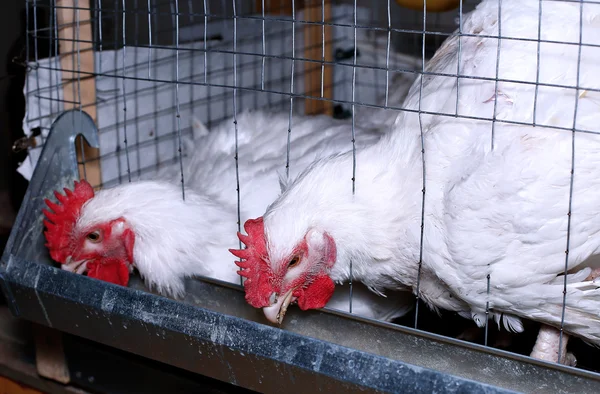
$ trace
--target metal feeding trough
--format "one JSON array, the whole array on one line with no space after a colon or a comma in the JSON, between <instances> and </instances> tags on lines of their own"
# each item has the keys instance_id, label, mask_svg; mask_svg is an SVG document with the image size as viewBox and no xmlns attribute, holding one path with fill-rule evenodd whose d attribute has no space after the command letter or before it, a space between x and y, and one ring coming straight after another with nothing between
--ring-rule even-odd
<instances>
[{"instance_id":1,"label":"metal feeding trough","mask_svg":"<svg viewBox=\"0 0 600 394\"><path fill-rule=\"evenodd\" d=\"M2 287L13 315L194 372L261 392L274 393L303 393L308 390L333 392L494 393L514 391L600 393L600 379L594 373L535 360L529 358L389 324L357 318L347 314L323 310L300 313L291 307L281 328L268 325L261 312L246 304L240 287L209 280L187 280L187 298L177 301L149 293L138 279L128 287L121 287L61 270L53 266L44 244L41 208L54 189L72 184L78 173L74 141L79 133L94 147L98 146L97 130L91 118L83 112L75 110L64 113L54 122L1 261L0 272Z\"/></svg>"}]
</instances>

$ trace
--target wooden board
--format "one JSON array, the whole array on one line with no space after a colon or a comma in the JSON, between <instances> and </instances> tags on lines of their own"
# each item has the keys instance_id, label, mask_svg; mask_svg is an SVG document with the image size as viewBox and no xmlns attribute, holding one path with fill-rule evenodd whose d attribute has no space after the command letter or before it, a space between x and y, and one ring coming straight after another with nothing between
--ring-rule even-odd
<instances>
[{"instance_id":1,"label":"wooden board","mask_svg":"<svg viewBox=\"0 0 600 394\"><path fill-rule=\"evenodd\" d=\"M304 58L310 60L317 60L318 62L304 62L304 84L305 94L312 97L321 97L331 99L333 98L333 69L332 65L326 65L322 68L323 60L323 47L325 51L324 62L330 62L333 60L332 45L331 46L332 36L331 26L325 26L324 31L324 41L323 38L323 24L305 24L303 28L304 32ZM317 22L322 23L324 18L325 23L331 20L331 0L324 0L324 16L323 14L323 2L314 0L307 3L305 9L305 20L311 22ZM305 99L305 113L309 115L324 114L333 115L333 102L324 100ZM323 85L321 91L321 81Z\"/></svg>"},{"instance_id":2,"label":"wooden board","mask_svg":"<svg viewBox=\"0 0 600 394\"><path fill-rule=\"evenodd\" d=\"M265 14L284 15L292 15L292 0L256 0L256 9L257 13L262 13L262 5L264 1L265 7ZM300 9L304 8L305 0L295 0L294 4L296 9Z\"/></svg>"},{"instance_id":3,"label":"wooden board","mask_svg":"<svg viewBox=\"0 0 600 394\"><path fill-rule=\"evenodd\" d=\"M42 394L42 392L25 386L8 379L4 377L0 376L0 394Z\"/></svg>"},{"instance_id":4,"label":"wooden board","mask_svg":"<svg viewBox=\"0 0 600 394\"><path fill-rule=\"evenodd\" d=\"M302 54L297 54L297 57L309 60L313 60L317 62L301 61L304 71L304 94L312 97L333 99L333 69L331 65L322 66L322 61L331 62L333 58L331 41L332 35L331 26L325 26L325 42L323 42L323 26L319 24L302 24L304 39L304 49ZM324 18L325 23L331 20L331 0L296 0L294 4L297 10L304 9L304 21L322 23ZM324 114L333 115L333 103L329 101L306 98L305 103L305 114L309 115ZM265 14L284 15L292 15L292 2L288 0L264 0L265 8ZM256 7L257 13L261 13L263 0L256 0ZM321 97L321 81L323 81L323 94ZM325 50L325 56L323 60L323 45ZM325 11L323 16L323 6Z\"/></svg>"},{"instance_id":5,"label":"wooden board","mask_svg":"<svg viewBox=\"0 0 600 394\"><path fill-rule=\"evenodd\" d=\"M41 377L38 372L34 357L32 358L31 348L34 343L33 327L35 323L13 316L6 305L0 305L0 375L10 381L0 381L0 394L9 393L23 393L32 394L36 392L51 394L88 394L88 391L52 380Z\"/></svg>"},{"instance_id":6,"label":"wooden board","mask_svg":"<svg viewBox=\"0 0 600 394\"><path fill-rule=\"evenodd\" d=\"M95 122L97 118L96 105L96 94L92 28L90 10L90 0L56 0L60 59L62 75L64 106L65 110L80 108L90 115ZM99 150L84 144L83 151L81 149L81 137L77 141L78 159L81 163L85 157L85 172L83 164L79 166L80 178L85 178L94 186L101 185L101 172L99 156Z\"/></svg>"},{"instance_id":7,"label":"wooden board","mask_svg":"<svg viewBox=\"0 0 600 394\"><path fill-rule=\"evenodd\" d=\"M57 381L64 384L70 383L70 375L64 351L62 339L62 332L41 325L33 324L33 331L36 353L36 366L38 374L43 377Z\"/></svg>"}]
</instances>

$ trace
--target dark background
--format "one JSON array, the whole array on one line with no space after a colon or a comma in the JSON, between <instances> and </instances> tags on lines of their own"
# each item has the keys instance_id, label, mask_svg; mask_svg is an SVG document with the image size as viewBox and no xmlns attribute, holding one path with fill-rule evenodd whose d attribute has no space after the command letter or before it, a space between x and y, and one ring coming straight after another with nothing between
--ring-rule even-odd
<instances>
[{"instance_id":1,"label":"dark background","mask_svg":"<svg viewBox=\"0 0 600 394\"><path fill-rule=\"evenodd\" d=\"M24 151L17 154L12 151L13 142L24 136L21 125L24 114L24 101L23 90L25 78L25 67L21 64L17 64L25 58L25 2L21 0L5 0L2 5L0 15L0 250L3 250L13 220L22 200L27 183L16 171L19 162L23 160L26 154Z\"/></svg>"}]
</instances>

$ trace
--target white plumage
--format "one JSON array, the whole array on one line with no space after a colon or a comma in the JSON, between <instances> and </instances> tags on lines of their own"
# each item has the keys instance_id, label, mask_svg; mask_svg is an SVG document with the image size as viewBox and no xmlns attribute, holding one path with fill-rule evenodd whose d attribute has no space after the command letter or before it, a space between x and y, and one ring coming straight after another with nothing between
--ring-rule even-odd
<instances>
[{"instance_id":1,"label":"white plumage","mask_svg":"<svg viewBox=\"0 0 600 394\"><path fill-rule=\"evenodd\" d=\"M264 214L264 230L271 272L277 273L309 233L312 240L319 234L332 236L338 253L334 266L325 272L336 282L349 280L351 260L355 279L376 290L409 289L416 293L419 264L423 176L421 137L423 132L426 164L423 249L419 296L432 307L455 311L483 326L488 305L491 317L511 330L522 331L521 318L529 318L558 328L561 322L571 174L572 132L577 101L576 130L596 131L600 121L598 64L600 59L600 33L600 5L574 2L503 0L500 20L497 0L485 0L463 20L462 36L450 36L427 65L427 74L413 84L404 105L413 112L400 113L391 131L379 143L356 151L356 194L351 195L350 182L353 160L351 152L317 161L295 180ZM579 133L575 136L574 173L564 330L600 346L600 282L585 280L592 271L585 259L600 252L600 216L597 206L600 196L600 138L592 133ZM264 311L272 315L270 308L280 307L291 277L310 266L305 261L281 275L281 287L270 289L280 297ZM538 44L538 23L542 41L555 41ZM581 25L584 45L578 45ZM491 276L488 297L486 276ZM456 79L457 69L465 78ZM498 42L499 27L504 38Z\"/></svg>"},{"instance_id":2,"label":"white plumage","mask_svg":"<svg viewBox=\"0 0 600 394\"><path fill-rule=\"evenodd\" d=\"M134 263L147 285L164 295L182 296L184 292L183 278L202 275L233 283L239 283L240 279L228 249L239 246L235 234L237 227L235 153L235 130L233 119L228 119L209 132L200 121L194 121L194 139L186 138L184 142L188 156L183 159L186 190L183 202L180 183L181 176L179 163L168 166L153 176L153 180L146 179L100 191L83 206L73 234L86 234L103 224L122 218L126 221L113 226L113 232L123 233L124 228L131 229L136 236L133 251ZM269 202L276 198L280 192L280 182L285 183L285 171L289 121L288 114L247 111L237 115L239 171L242 221L263 212ZM327 116L302 116L294 115L290 143L290 175L295 176L316 158L334 153L351 146L351 126L349 121L335 120ZM386 299L359 286L354 287L353 313L369 318L389 320L402 315L412 308L414 297L400 293ZM327 306L342 311L348 310L348 288L342 285ZM381 129L361 130L357 142L359 147L379 141L382 134ZM74 258L62 267L82 273L86 268L80 258ZM101 245L85 239L83 249L93 249L108 255Z\"/></svg>"}]
</instances>

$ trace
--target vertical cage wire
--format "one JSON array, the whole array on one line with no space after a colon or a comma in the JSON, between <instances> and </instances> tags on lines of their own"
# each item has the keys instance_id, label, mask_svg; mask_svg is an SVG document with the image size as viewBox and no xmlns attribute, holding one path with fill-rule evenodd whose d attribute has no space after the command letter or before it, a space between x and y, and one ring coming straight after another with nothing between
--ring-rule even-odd
<instances>
[{"instance_id":1,"label":"vertical cage wire","mask_svg":"<svg viewBox=\"0 0 600 394\"><path fill-rule=\"evenodd\" d=\"M234 158L235 162L236 184L237 212L237 226L238 232L241 232L241 202L240 189L239 166L238 148L239 142L238 133L237 110L237 34L237 23L236 0L232 0L233 18L233 52L232 56L233 60L233 83L234 87L233 92L233 122L235 130L235 154ZM238 245L239 249L242 249L241 240L238 240ZM240 285L243 285L243 278L240 274Z\"/></svg>"},{"instance_id":2,"label":"vertical cage wire","mask_svg":"<svg viewBox=\"0 0 600 394\"><path fill-rule=\"evenodd\" d=\"M152 72L151 74L152 66L151 68L152 50L153 45L152 42L152 9L151 0L147 0L147 12L148 34L148 79L152 79Z\"/></svg>"},{"instance_id":3,"label":"vertical cage wire","mask_svg":"<svg viewBox=\"0 0 600 394\"><path fill-rule=\"evenodd\" d=\"M37 12L38 10L37 4L37 0L33 0L33 28L34 30L33 34L37 36L38 26ZM37 65L39 61L38 56L38 41L36 38L34 41L34 60ZM40 81L38 76L36 76L36 90L40 91ZM40 105L42 99L38 96L37 104ZM29 24L29 19L28 22Z\"/></svg>"},{"instance_id":4,"label":"vertical cage wire","mask_svg":"<svg viewBox=\"0 0 600 394\"><path fill-rule=\"evenodd\" d=\"M123 127L124 139L123 141L125 149L128 182L131 183L131 167L130 163L128 142L127 129L127 89L126 82L127 84L126 73L127 45L126 38L126 0L122 0L122 43L123 47L122 60L122 77L123 109Z\"/></svg>"},{"instance_id":5,"label":"vertical cage wire","mask_svg":"<svg viewBox=\"0 0 600 394\"><path fill-rule=\"evenodd\" d=\"M166 4L169 9L169 13L172 29L165 31L171 35L171 45L175 46L179 32L176 26L177 21L176 6L173 0L169 0ZM178 54L179 51L175 49L169 48L171 53L175 53L175 58L173 62L171 62L171 76L170 81L175 81L179 69ZM176 104L174 109L175 113L175 116L171 117L173 131L178 134L178 122ZM169 89L175 102L177 101L178 93L178 83L172 85ZM179 146L178 142L178 138L172 138L172 147L174 156L178 155L178 150ZM174 163L177 157L173 157ZM161 32L159 29L159 35ZM182 194L183 196L183 189Z\"/></svg>"},{"instance_id":6,"label":"vertical cage wire","mask_svg":"<svg viewBox=\"0 0 600 394\"><path fill-rule=\"evenodd\" d=\"M54 49L54 54L58 54L58 40L56 39L58 36L58 20L56 12L56 7L49 13L49 26L52 33L49 34L49 41L48 58L51 58L53 53L51 49ZM51 89L49 96L50 96L50 112L53 113L60 111L60 97L58 93ZM50 72L50 85L53 85L61 83L58 80L54 81L54 74ZM58 58L59 57L55 57L54 67L57 68L59 67Z\"/></svg>"},{"instance_id":7,"label":"vertical cage wire","mask_svg":"<svg viewBox=\"0 0 600 394\"><path fill-rule=\"evenodd\" d=\"M75 0L75 34L76 58L73 58L73 62L77 61L77 66L73 65L72 69L77 71L77 84L72 86L77 93L77 101L76 105L81 113L83 110L83 103L81 93L81 55L80 24L80 19L79 0ZM83 173L83 177L87 180L87 163L85 155L85 150L83 138L79 138L79 143ZM81 129L81 125L77 125L77 129Z\"/></svg>"},{"instance_id":8,"label":"vertical cage wire","mask_svg":"<svg viewBox=\"0 0 600 394\"><path fill-rule=\"evenodd\" d=\"M491 125L491 149L494 150L494 142L496 122L497 110L497 106L499 74L500 56L502 37L502 0L498 0L498 14L497 16L498 20L497 24L498 28L498 36L497 43L496 60L495 77L494 100L493 115Z\"/></svg>"},{"instance_id":9,"label":"vertical cage wire","mask_svg":"<svg viewBox=\"0 0 600 394\"><path fill-rule=\"evenodd\" d=\"M118 97L119 99L119 79L114 77L114 81L113 91L114 95L111 101L114 103L114 110L116 115L115 124L116 135L117 141L121 142L121 134L122 130L121 125L125 125L125 121L121 122L119 115L123 109L119 107ZM113 48L119 48L118 32L119 34L118 25L118 0L114 0L113 8L114 12L113 17L114 17L113 28ZM120 146L117 144L117 165L118 183L123 183L122 164L120 158ZM117 56L113 56L113 69L117 70L119 66ZM124 63L121 67L121 73L124 73ZM121 87L124 80L123 78L121 81ZM125 97L125 92L123 92L123 97ZM124 55L122 59L126 59ZM110 71L104 71L108 73Z\"/></svg>"},{"instance_id":10,"label":"vertical cage wire","mask_svg":"<svg viewBox=\"0 0 600 394\"><path fill-rule=\"evenodd\" d=\"M493 114L491 124L491 150L494 151L495 133L497 114L498 90L500 57L502 38L502 0L498 0L498 11L497 18L498 33L496 55L494 90L494 95ZM489 321L490 307L489 298L490 300L490 294L491 276L490 272L491 268L488 263L488 272L486 276L486 292L485 315L484 338L484 346L488 346Z\"/></svg>"},{"instance_id":11,"label":"vertical cage wire","mask_svg":"<svg viewBox=\"0 0 600 394\"><path fill-rule=\"evenodd\" d=\"M562 344L564 340L564 322L566 309L567 285L567 277L569 260L571 235L572 208L574 179L575 173L575 153L576 141L577 117L580 94L580 83L581 61L583 26L583 2L580 2L579 9L579 23L578 46L577 65L575 91L575 100L574 107L573 124L571 136L571 158L570 167L569 194L568 210L567 215L567 228L565 254L565 266L563 276L563 288L561 318L557 361L559 364L562 356Z\"/></svg>"},{"instance_id":12,"label":"vertical cage wire","mask_svg":"<svg viewBox=\"0 0 600 394\"><path fill-rule=\"evenodd\" d=\"M179 1L175 0L175 65L176 69L175 82L176 116L177 124L177 135L178 147L177 151L179 156L179 160L181 179L180 178L182 194L182 199L185 200L185 184L183 164L181 129L181 121L179 97L180 84L179 83L179 31L180 33L179 24Z\"/></svg>"},{"instance_id":13,"label":"vertical cage wire","mask_svg":"<svg viewBox=\"0 0 600 394\"><path fill-rule=\"evenodd\" d=\"M289 180L290 156L291 141L292 125L293 109L294 87L295 53L296 55L296 38L295 33L296 23L295 0L291 0L292 2L292 57L291 61L290 82L289 107L289 119L287 135L287 140L286 163L285 169L286 171L286 180L290 181Z\"/></svg>"},{"instance_id":14,"label":"vertical cage wire","mask_svg":"<svg viewBox=\"0 0 600 394\"><path fill-rule=\"evenodd\" d=\"M136 33L133 38L134 44L136 48L140 46L139 40L141 33L139 25L140 23L139 19L140 14L137 12L135 12L134 17L134 30ZM136 152L135 156L136 162L136 177L139 178L141 174L141 167L142 169L141 158L139 152ZM139 124L137 121L134 125L135 129L135 145L136 147L140 145L140 129ZM133 118L138 119L140 115L140 109L139 111L140 104L138 100L135 100L133 107ZM135 50L133 55L135 64L140 64L139 59L139 51ZM139 91L139 79L135 79L133 82L134 86L133 88L135 92ZM134 9L138 11L139 7L138 2L143 0L134 0Z\"/></svg>"},{"instance_id":15,"label":"vertical cage wire","mask_svg":"<svg viewBox=\"0 0 600 394\"><path fill-rule=\"evenodd\" d=\"M261 46L262 52L261 65L260 76L261 86L261 90L265 91L265 70L266 52L265 29L265 1L261 0L261 10L262 14L261 27L262 28L261 35Z\"/></svg>"},{"instance_id":16,"label":"vertical cage wire","mask_svg":"<svg viewBox=\"0 0 600 394\"><path fill-rule=\"evenodd\" d=\"M152 42L156 41L156 37L158 30L158 25L157 21L158 17L158 6L155 0L148 0L149 13L148 26L148 48L148 78L151 79L153 75L157 74L155 58L156 58L156 52L153 48ZM154 167L154 171L157 172L161 169L161 162L159 159L161 151L159 147L160 141L158 109L159 103L158 97L159 84L154 82L151 87L152 106L154 109L152 119L153 117L153 123L154 137L153 135L154 148L153 152L156 158Z\"/></svg>"},{"instance_id":17,"label":"vertical cage wire","mask_svg":"<svg viewBox=\"0 0 600 394\"><path fill-rule=\"evenodd\" d=\"M322 22L321 31L321 39L322 43L321 48L322 48L321 61L321 71L320 92L320 97L323 98L324 96L324 85L325 63L325 58L326 54L325 47L325 0L322 0L321 5L321 24Z\"/></svg>"},{"instance_id":18,"label":"vertical cage wire","mask_svg":"<svg viewBox=\"0 0 600 394\"><path fill-rule=\"evenodd\" d=\"M30 37L37 32L31 30L32 26L30 26L30 7L29 0L26 0L25 11L26 24L25 37L25 60L28 68L31 62L30 54ZM31 94L30 79L26 77L25 84L25 93L26 97L30 97ZM26 121L28 124L31 120L30 112L26 109L25 114ZM30 165L34 165L31 155L28 155L27 159ZM34 16L36 11L35 5L33 6Z\"/></svg>"},{"instance_id":19,"label":"vertical cage wire","mask_svg":"<svg viewBox=\"0 0 600 394\"><path fill-rule=\"evenodd\" d=\"M426 10L427 4L425 0L423 3L423 19L422 48L422 64L421 75L419 79L419 90L418 115L420 134L421 153L422 165L422 192L421 217L420 228L419 251L418 267L416 287L416 303L415 308L414 329L418 328L419 309L420 299L420 293L423 259L423 250L425 219L426 178L426 167L425 144L422 119L422 110L421 110L423 86L423 78L425 74L425 63L427 14Z\"/></svg>"},{"instance_id":20,"label":"vertical cage wire","mask_svg":"<svg viewBox=\"0 0 600 394\"><path fill-rule=\"evenodd\" d=\"M457 67L456 74L457 78L456 83L456 93L457 91L456 100L456 105L455 114L457 118L459 114L459 101L461 76L461 72L460 68L462 51L463 21L463 0L459 1L458 18L459 22L458 31L458 50Z\"/></svg>"},{"instance_id":21,"label":"vertical cage wire","mask_svg":"<svg viewBox=\"0 0 600 394\"><path fill-rule=\"evenodd\" d=\"M192 0L188 0L187 4L188 10L188 22L190 26L195 25L197 18L197 14L194 10L194 5ZM189 89L189 105L192 112L196 106L196 94L195 90L188 85L184 87ZM195 67L195 61L194 56L189 56L189 67L192 71ZM190 44L193 51L197 50L196 49L196 42L193 42ZM190 77L193 81L193 72L190 72ZM192 123L192 138L193 136L193 125Z\"/></svg>"},{"instance_id":22,"label":"vertical cage wire","mask_svg":"<svg viewBox=\"0 0 600 394\"><path fill-rule=\"evenodd\" d=\"M354 45L353 54L352 82L351 91L351 99L352 103L351 108L351 114L352 118L351 129L352 157L352 172L351 185L352 195L355 196L356 178L356 147L355 140L356 142L355 125L355 103L356 81L357 50L357 0L354 0L353 7L353 41ZM353 282L354 276L352 259L351 258L349 264L350 269L349 276L349 313L352 313L353 303Z\"/></svg>"},{"instance_id":23,"label":"vertical cage wire","mask_svg":"<svg viewBox=\"0 0 600 394\"><path fill-rule=\"evenodd\" d=\"M532 123L535 127L537 119L537 99L539 91L540 71L540 58L541 44L542 40L541 37L542 15L543 4L542 0L539 0L538 5L538 25L537 34L536 71L536 77L534 98L533 109L533 118Z\"/></svg>"},{"instance_id":24,"label":"vertical cage wire","mask_svg":"<svg viewBox=\"0 0 600 394\"><path fill-rule=\"evenodd\" d=\"M98 71L100 74L103 72L102 68L102 64L103 38L103 26L102 22L103 18L102 9L102 0L97 0L96 6L97 8L97 19L96 21L97 25L98 43L97 41L98 50L95 55L99 57L97 62L98 66Z\"/></svg>"},{"instance_id":25,"label":"vertical cage wire","mask_svg":"<svg viewBox=\"0 0 600 394\"><path fill-rule=\"evenodd\" d=\"M389 93L389 74L390 62L389 64L390 56L391 32L391 7L390 0L387 0L387 29L386 52L386 61L385 65L386 71L385 97L385 107L388 107Z\"/></svg>"},{"instance_id":26,"label":"vertical cage wire","mask_svg":"<svg viewBox=\"0 0 600 394\"><path fill-rule=\"evenodd\" d=\"M54 53L55 55L59 53L58 36L58 30L59 32L58 23L58 17L56 7L53 11L54 21L54 30L55 34L54 49L55 49ZM62 104L60 97L60 93L56 91L56 113L62 109ZM60 60L58 56L55 56L54 64L54 68L59 69L60 67ZM63 84L62 83L57 75L55 84L57 85ZM55 74L50 73L51 79ZM37 75L36 78L37 80ZM51 82L52 84L52 79Z\"/></svg>"},{"instance_id":27,"label":"vertical cage wire","mask_svg":"<svg viewBox=\"0 0 600 394\"><path fill-rule=\"evenodd\" d=\"M211 97L211 87L208 83L207 76L208 76L207 71L209 67L208 62L207 36L207 25L209 20L207 15L211 14L210 13L210 9L208 4L205 0L204 3L205 20L204 21L205 25L204 26L204 83L208 85L206 86L207 92L208 97ZM207 104L208 122L209 126L211 123L211 100L208 100Z\"/></svg>"}]
</instances>

